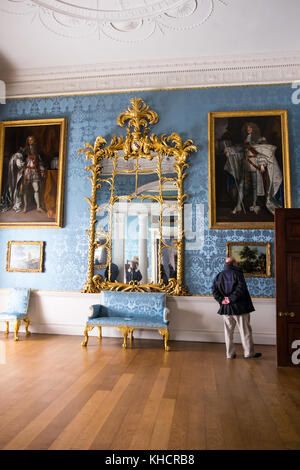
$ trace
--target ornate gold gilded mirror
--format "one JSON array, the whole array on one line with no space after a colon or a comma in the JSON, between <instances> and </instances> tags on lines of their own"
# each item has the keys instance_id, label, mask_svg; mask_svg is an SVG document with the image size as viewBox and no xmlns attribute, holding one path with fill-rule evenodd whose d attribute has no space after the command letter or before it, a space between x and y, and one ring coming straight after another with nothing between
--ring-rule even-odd
<instances>
[{"instance_id":1,"label":"ornate gold gilded mirror","mask_svg":"<svg viewBox=\"0 0 300 470\"><path fill-rule=\"evenodd\" d=\"M118 116L117 123L122 127L127 126L127 137L113 135L110 144L101 136L97 137L94 146L88 143L78 153L85 152L88 163L87 168L92 186L91 198L86 198L89 204L90 215L88 269L87 280L84 287L84 292L98 292L102 290L112 290L165 292L171 295L184 295L188 293L183 283L183 204L187 195L183 193L183 181L188 165L186 161L190 152L197 150L191 139L183 142L179 134L161 135L149 134L150 126L158 122L158 114L153 111L139 98L131 99L129 108Z\"/></svg>"}]
</instances>

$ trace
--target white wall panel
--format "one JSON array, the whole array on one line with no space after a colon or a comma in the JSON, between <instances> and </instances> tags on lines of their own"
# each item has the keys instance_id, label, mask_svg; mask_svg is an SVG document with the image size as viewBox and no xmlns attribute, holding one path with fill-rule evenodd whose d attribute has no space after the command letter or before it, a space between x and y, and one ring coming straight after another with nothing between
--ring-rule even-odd
<instances>
[{"instance_id":1,"label":"white wall panel","mask_svg":"<svg viewBox=\"0 0 300 470\"><path fill-rule=\"evenodd\" d=\"M82 335L91 304L100 302L100 294L85 294L78 292L44 291L32 291L31 296L29 314L31 322L30 329L32 333L37 333L75 335ZM167 304L170 310L170 339L181 341L224 342L223 321L221 316L217 314L218 305L212 297L189 296L191 297L168 297ZM256 310L251 316L251 321L254 339L257 344L267 344L272 345L276 344L276 307L274 298L254 298L253 302ZM134 336L138 338L161 339L157 331L141 330L136 330ZM0 310L4 312L8 299L9 289L0 289ZM103 336L112 337L121 335L117 328L103 328ZM92 336L98 334L96 327L90 334ZM5 323L0 323L0 328L2 332L5 327ZM236 341L240 342L238 334L236 334ZM19 331L24 332L23 324Z\"/></svg>"}]
</instances>

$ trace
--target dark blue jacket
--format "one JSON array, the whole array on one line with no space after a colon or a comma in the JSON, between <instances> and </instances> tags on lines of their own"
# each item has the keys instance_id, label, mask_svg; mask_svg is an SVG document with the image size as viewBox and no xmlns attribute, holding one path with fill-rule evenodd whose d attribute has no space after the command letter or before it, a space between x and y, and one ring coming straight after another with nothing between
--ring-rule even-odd
<instances>
[{"instance_id":1,"label":"dark blue jacket","mask_svg":"<svg viewBox=\"0 0 300 470\"><path fill-rule=\"evenodd\" d=\"M131 269L126 272L126 282L135 281L141 281L142 277L140 270L136 269Z\"/></svg>"},{"instance_id":2,"label":"dark blue jacket","mask_svg":"<svg viewBox=\"0 0 300 470\"><path fill-rule=\"evenodd\" d=\"M237 315L249 313L255 310L246 284L242 269L234 266L225 266L223 271L218 274L214 280L212 288L214 297L220 305L219 314L224 315ZM224 297L228 297L231 303L224 305L222 304Z\"/></svg>"},{"instance_id":3,"label":"dark blue jacket","mask_svg":"<svg viewBox=\"0 0 300 470\"><path fill-rule=\"evenodd\" d=\"M111 267L110 280L111 282L115 282L119 273L119 269L117 265L115 263L111 263ZM109 267L107 265L105 272L105 280L108 280L109 271Z\"/></svg>"}]
</instances>

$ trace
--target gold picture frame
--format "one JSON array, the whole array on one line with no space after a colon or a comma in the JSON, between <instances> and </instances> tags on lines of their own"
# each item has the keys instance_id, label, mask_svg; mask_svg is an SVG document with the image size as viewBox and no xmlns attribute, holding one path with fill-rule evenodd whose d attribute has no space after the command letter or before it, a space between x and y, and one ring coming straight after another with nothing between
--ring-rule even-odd
<instances>
[{"instance_id":1,"label":"gold picture frame","mask_svg":"<svg viewBox=\"0 0 300 470\"><path fill-rule=\"evenodd\" d=\"M290 177L287 110L252 110L248 111L214 112L208 113L208 144L209 192L209 213L210 229L274 229L274 211L276 207L292 208Z\"/></svg>"},{"instance_id":2,"label":"gold picture frame","mask_svg":"<svg viewBox=\"0 0 300 470\"><path fill-rule=\"evenodd\" d=\"M244 277L257 277L264 278L271 277L271 247L269 242L227 242L226 247L226 256L235 258L239 265L243 269Z\"/></svg>"},{"instance_id":3,"label":"gold picture frame","mask_svg":"<svg viewBox=\"0 0 300 470\"><path fill-rule=\"evenodd\" d=\"M8 241L7 252L7 260L6 271L11 272L43 272L44 250L44 242L40 241Z\"/></svg>"},{"instance_id":4,"label":"gold picture frame","mask_svg":"<svg viewBox=\"0 0 300 470\"><path fill-rule=\"evenodd\" d=\"M0 124L0 189L1 193L0 208L0 228L10 228L15 227L28 228L62 228L65 161L67 118L51 119L11 121L5 121Z\"/></svg>"}]
</instances>

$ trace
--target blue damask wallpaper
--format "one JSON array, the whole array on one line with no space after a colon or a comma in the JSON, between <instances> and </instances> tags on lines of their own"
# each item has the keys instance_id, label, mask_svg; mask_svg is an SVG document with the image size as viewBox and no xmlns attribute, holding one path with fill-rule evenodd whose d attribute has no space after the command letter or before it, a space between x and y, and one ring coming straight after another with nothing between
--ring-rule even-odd
<instances>
[{"instance_id":1,"label":"blue damask wallpaper","mask_svg":"<svg viewBox=\"0 0 300 470\"><path fill-rule=\"evenodd\" d=\"M188 239L185 256L185 282L191 294L210 295L212 279L221 268L226 254L226 241L269 241L273 245L273 230L210 230L208 216L208 148L207 113L213 111L247 110L254 109L288 109L290 157L293 207L299 207L300 195L300 140L298 126L300 115L300 106L292 103L292 89L288 84L279 86L257 86L155 91L96 95L8 100L7 104L0 106L0 120L16 120L67 117L68 127L64 203L64 224L62 229L0 229L0 284L1 288L23 286L35 289L58 290L81 290L86 279L88 242L86 232L89 226L89 216L88 205L84 198L90 195L90 186L85 169L85 156L77 154L78 149L83 147L85 142L93 142L99 134L107 138L113 133L121 134L125 131L116 125L117 115L126 109L131 97L140 97L159 114L159 123L153 127L153 132L160 134L175 131L180 133L184 139L190 138L194 140L198 148L197 154L192 154L189 161L190 165L185 183L185 190L190 196L186 216L189 226ZM7 244L8 240L28 240L45 241L45 261L43 273L6 273L6 258ZM246 279L252 295L263 296L275 296L274 276L266 279L256 278Z\"/></svg>"}]
</instances>

